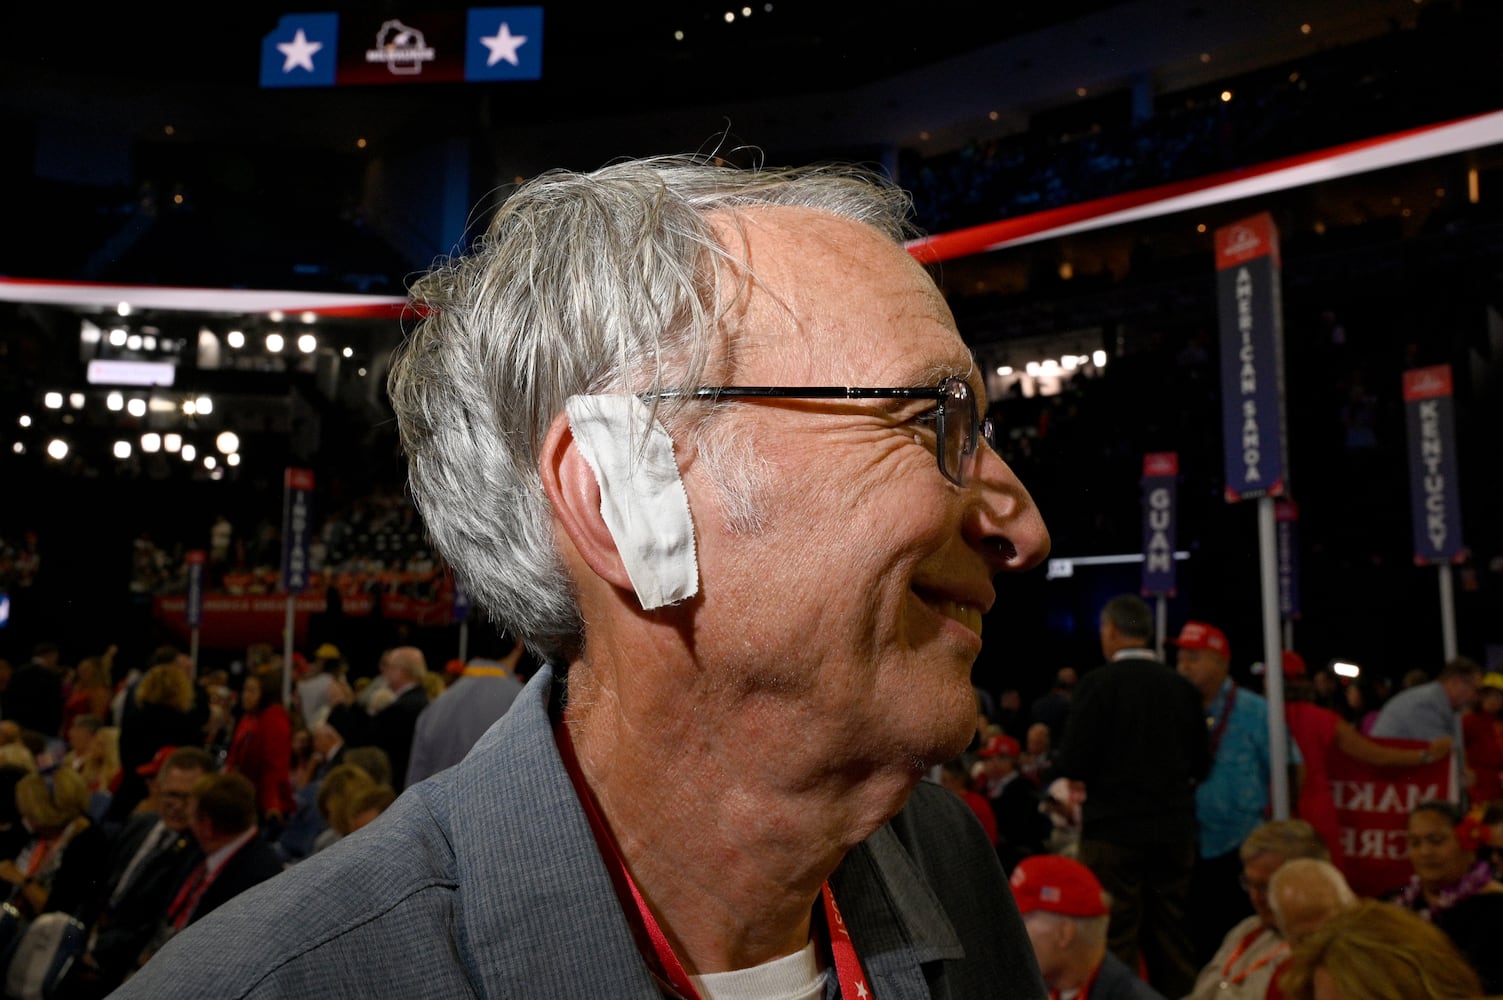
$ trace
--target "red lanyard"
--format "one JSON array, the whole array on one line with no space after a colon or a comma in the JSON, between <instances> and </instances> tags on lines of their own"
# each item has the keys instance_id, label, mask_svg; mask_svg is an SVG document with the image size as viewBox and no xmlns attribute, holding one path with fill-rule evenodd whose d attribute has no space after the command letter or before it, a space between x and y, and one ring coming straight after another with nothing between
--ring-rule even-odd
<instances>
[{"instance_id":1,"label":"red lanyard","mask_svg":"<svg viewBox=\"0 0 1503 1000\"><path fill-rule=\"evenodd\" d=\"M1228 725L1236 700L1237 686L1233 683L1229 688L1221 717L1216 722L1210 737L1210 756L1214 760Z\"/></svg>"},{"instance_id":2,"label":"red lanyard","mask_svg":"<svg viewBox=\"0 0 1503 1000\"><path fill-rule=\"evenodd\" d=\"M566 723L561 721L553 728L560 755L586 814L618 895L624 901L628 895L635 905L640 924L632 928L638 937L639 949L646 950L641 939L644 934L658 963L657 973L683 1000L700 1000L698 992L632 878L582 776ZM846 1000L869 1000L872 996L849 932L836 905L831 888L827 881L822 887L821 893L834 963L842 997Z\"/></svg>"},{"instance_id":3,"label":"red lanyard","mask_svg":"<svg viewBox=\"0 0 1503 1000\"><path fill-rule=\"evenodd\" d=\"M1289 949L1289 942L1282 942L1266 955L1233 977L1231 975L1231 970L1236 963L1251 946L1267 929L1260 927L1243 938L1223 967L1221 982L1226 985L1239 985L1254 972L1273 961L1282 957Z\"/></svg>"}]
</instances>

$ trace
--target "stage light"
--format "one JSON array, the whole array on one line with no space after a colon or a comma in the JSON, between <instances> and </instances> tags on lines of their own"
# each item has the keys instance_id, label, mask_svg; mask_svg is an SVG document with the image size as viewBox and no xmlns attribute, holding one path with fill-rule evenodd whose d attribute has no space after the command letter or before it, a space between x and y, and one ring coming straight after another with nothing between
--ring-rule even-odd
<instances>
[{"instance_id":1,"label":"stage light","mask_svg":"<svg viewBox=\"0 0 1503 1000\"><path fill-rule=\"evenodd\" d=\"M305 354L312 354L317 348L317 339L311 334L303 334L298 337L297 344L300 351Z\"/></svg>"},{"instance_id":2,"label":"stage light","mask_svg":"<svg viewBox=\"0 0 1503 1000\"><path fill-rule=\"evenodd\" d=\"M237 452L240 444L238 437L233 431L227 430L220 433L216 439L216 447L220 452L228 455Z\"/></svg>"},{"instance_id":3,"label":"stage light","mask_svg":"<svg viewBox=\"0 0 1503 1000\"><path fill-rule=\"evenodd\" d=\"M1105 367L1107 363L1107 353L1103 350L1095 350L1092 355L1092 362L1097 367Z\"/></svg>"},{"instance_id":4,"label":"stage light","mask_svg":"<svg viewBox=\"0 0 1503 1000\"><path fill-rule=\"evenodd\" d=\"M126 330L122 328L115 328L110 331L109 336L109 343L115 347L122 347L126 345L129 336Z\"/></svg>"},{"instance_id":5,"label":"stage light","mask_svg":"<svg viewBox=\"0 0 1503 1000\"><path fill-rule=\"evenodd\" d=\"M243 332L238 330L232 330L227 333L226 337L226 341L229 347L233 349L238 349L243 347L245 343L245 337Z\"/></svg>"},{"instance_id":6,"label":"stage light","mask_svg":"<svg viewBox=\"0 0 1503 1000\"><path fill-rule=\"evenodd\" d=\"M129 415L138 418L143 417L147 411L147 404L145 400L138 397L129 400L125 406Z\"/></svg>"},{"instance_id":7,"label":"stage light","mask_svg":"<svg viewBox=\"0 0 1503 1000\"><path fill-rule=\"evenodd\" d=\"M232 467L238 467L241 463L241 457L238 451L226 455L226 464Z\"/></svg>"},{"instance_id":8,"label":"stage light","mask_svg":"<svg viewBox=\"0 0 1503 1000\"><path fill-rule=\"evenodd\" d=\"M164 450L170 453L176 453L183 447L183 440L180 434L173 432L164 434L162 442Z\"/></svg>"},{"instance_id":9,"label":"stage light","mask_svg":"<svg viewBox=\"0 0 1503 1000\"><path fill-rule=\"evenodd\" d=\"M195 458L197 453L195 447L189 443L185 443L181 447L180 454L183 460L187 462L192 462Z\"/></svg>"},{"instance_id":10,"label":"stage light","mask_svg":"<svg viewBox=\"0 0 1503 1000\"><path fill-rule=\"evenodd\" d=\"M53 391L55 392L47 392L44 396L44 405L49 409L61 409L63 405L64 401L62 393Z\"/></svg>"},{"instance_id":11,"label":"stage light","mask_svg":"<svg viewBox=\"0 0 1503 1000\"><path fill-rule=\"evenodd\" d=\"M116 459L123 460L127 459L131 456L132 448L130 442L123 440L117 440L113 446L113 453Z\"/></svg>"},{"instance_id":12,"label":"stage light","mask_svg":"<svg viewBox=\"0 0 1503 1000\"><path fill-rule=\"evenodd\" d=\"M124 409L124 398L120 392L111 392L107 394L106 401L107 409L113 412L118 412Z\"/></svg>"},{"instance_id":13,"label":"stage light","mask_svg":"<svg viewBox=\"0 0 1503 1000\"><path fill-rule=\"evenodd\" d=\"M126 344L127 349L131 351L140 351L143 346L143 336L136 334L132 334L128 336Z\"/></svg>"},{"instance_id":14,"label":"stage light","mask_svg":"<svg viewBox=\"0 0 1503 1000\"><path fill-rule=\"evenodd\" d=\"M213 402L211 398L205 395L196 398L195 403L196 410L199 415L207 415L213 412Z\"/></svg>"},{"instance_id":15,"label":"stage light","mask_svg":"<svg viewBox=\"0 0 1503 1000\"><path fill-rule=\"evenodd\" d=\"M204 467L209 470L215 469L217 465L217 461L216 457L212 455L207 455L203 461Z\"/></svg>"},{"instance_id":16,"label":"stage light","mask_svg":"<svg viewBox=\"0 0 1503 1000\"><path fill-rule=\"evenodd\" d=\"M352 347L345 347L342 351L343 357L348 359L352 357L354 353Z\"/></svg>"},{"instance_id":17,"label":"stage light","mask_svg":"<svg viewBox=\"0 0 1503 1000\"><path fill-rule=\"evenodd\" d=\"M279 353L283 350L284 344L284 339L280 333L272 333L267 335L265 342L266 350L272 353Z\"/></svg>"},{"instance_id":18,"label":"stage light","mask_svg":"<svg viewBox=\"0 0 1503 1000\"><path fill-rule=\"evenodd\" d=\"M18 425L25 428L32 426L32 418L27 414L21 414L18 418Z\"/></svg>"},{"instance_id":19,"label":"stage light","mask_svg":"<svg viewBox=\"0 0 1503 1000\"><path fill-rule=\"evenodd\" d=\"M300 316L301 321L306 324L312 324L316 322L317 318L317 314L312 311L303 311Z\"/></svg>"},{"instance_id":20,"label":"stage light","mask_svg":"<svg viewBox=\"0 0 1503 1000\"><path fill-rule=\"evenodd\" d=\"M1339 676L1349 678L1357 678L1360 674L1360 666L1352 662L1340 660L1334 660L1331 665L1332 671Z\"/></svg>"},{"instance_id":21,"label":"stage light","mask_svg":"<svg viewBox=\"0 0 1503 1000\"><path fill-rule=\"evenodd\" d=\"M46 449L48 455L56 461L60 461L67 457L69 450L69 446L67 442L60 438L55 438L48 442Z\"/></svg>"},{"instance_id":22,"label":"stage light","mask_svg":"<svg viewBox=\"0 0 1503 1000\"><path fill-rule=\"evenodd\" d=\"M141 450L145 453L156 453L160 451L162 446L162 440L161 435L155 432L147 432L141 436L140 442Z\"/></svg>"},{"instance_id":23,"label":"stage light","mask_svg":"<svg viewBox=\"0 0 1503 1000\"><path fill-rule=\"evenodd\" d=\"M77 409L82 409L86 401L85 394L76 392L69 395L69 403L72 408Z\"/></svg>"},{"instance_id":24,"label":"stage light","mask_svg":"<svg viewBox=\"0 0 1503 1000\"><path fill-rule=\"evenodd\" d=\"M126 302L119 302L116 308L117 314L121 317L125 317L130 315L132 311L131 306Z\"/></svg>"}]
</instances>

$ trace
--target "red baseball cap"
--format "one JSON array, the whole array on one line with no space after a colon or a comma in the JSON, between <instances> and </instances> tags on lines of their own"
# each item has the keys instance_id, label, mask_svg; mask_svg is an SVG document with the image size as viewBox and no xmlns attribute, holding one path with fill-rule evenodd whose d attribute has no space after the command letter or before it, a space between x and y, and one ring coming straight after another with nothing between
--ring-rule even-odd
<instances>
[{"instance_id":1,"label":"red baseball cap","mask_svg":"<svg viewBox=\"0 0 1503 1000\"><path fill-rule=\"evenodd\" d=\"M1022 858L1012 872L1009 883L1021 914L1041 911L1082 918L1106 916L1110 913L1108 898L1096 877L1083 863L1065 856L1054 854L1041 854Z\"/></svg>"},{"instance_id":2,"label":"red baseball cap","mask_svg":"<svg viewBox=\"0 0 1503 1000\"><path fill-rule=\"evenodd\" d=\"M1307 676L1308 670L1305 662L1302 656L1293 650L1283 650L1282 655L1282 673L1287 678L1298 678Z\"/></svg>"},{"instance_id":3,"label":"red baseball cap","mask_svg":"<svg viewBox=\"0 0 1503 1000\"><path fill-rule=\"evenodd\" d=\"M1012 737L1005 735L998 735L990 738L986 741L978 752L978 759L988 759L1003 756L1018 758L1020 751L1019 743Z\"/></svg>"},{"instance_id":4,"label":"red baseball cap","mask_svg":"<svg viewBox=\"0 0 1503 1000\"><path fill-rule=\"evenodd\" d=\"M137 773L143 776L150 777L158 773L168 757L176 750L177 746L165 746L158 749L156 753L150 761L136 768Z\"/></svg>"},{"instance_id":5,"label":"red baseball cap","mask_svg":"<svg viewBox=\"0 0 1503 1000\"><path fill-rule=\"evenodd\" d=\"M1189 621L1184 624L1179 637L1166 640L1170 644L1185 649L1202 649L1212 651L1224 657L1230 657L1229 643L1225 635L1220 629L1205 623L1194 621Z\"/></svg>"}]
</instances>

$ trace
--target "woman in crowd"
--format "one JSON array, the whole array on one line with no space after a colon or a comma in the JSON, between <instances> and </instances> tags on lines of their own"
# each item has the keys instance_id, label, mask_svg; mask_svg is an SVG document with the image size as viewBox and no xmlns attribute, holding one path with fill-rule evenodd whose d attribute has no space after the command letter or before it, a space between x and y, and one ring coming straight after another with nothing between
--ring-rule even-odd
<instances>
[{"instance_id":1,"label":"woman in crowd","mask_svg":"<svg viewBox=\"0 0 1503 1000\"><path fill-rule=\"evenodd\" d=\"M280 670L275 667L263 667L250 674L243 683L240 698L242 712L232 737L225 765L227 771L241 773L251 780L257 791L257 805L263 822L273 827L273 836L294 808L290 776L291 750L291 719L278 697L280 690Z\"/></svg>"},{"instance_id":2,"label":"woman in crowd","mask_svg":"<svg viewBox=\"0 0 1503 1000\"><path fill-rule=\"evenodd\" d=\"M112 664L116 649L112 646L102 656L85 658L78 663L73 672L64 704L60 736L67 738L73 721L82 716L92 716L102 721L111 719L111 701L114 695L112 680Z\"/></svg>"},{"instance_id":3,"label":"woman in crowd","mask_svg":"<svg viewBox=\"0 0 1503 1000\"><path fill-rule=\"evenodd\" d=\"M1433 924L1450 938L1480 975L1489 993L1503 993L1503 950L1497 942L1503 941L1503 889L1487 860L1479 860L1478 852L1484 842L1486 829L1478 817L1466 815L1457 805L1440 800L1420 804L1410 814L1408 825L1408 855L1415 874L1392 901Z\"/></svg>"},{"instance_id":4,"label":"woman in crowd","mask_svg":"<svg viewBox=\"0 0 1503 1000\"><path fill-rule=\"evenodd\" d=\"M1291 965L1278 984L1288 1000L1476 1000L1484 994L1478 977L1448 937L1412 913L1386 903L1368 900L1337 916L1296 947Z\"/></svg>"},{"instance_id":5,"label":"woman in crowd","mask_svg":"<svg viewBox=\"0 0 1503 1000\"><path fill-rule=\"evenodd\" d=\"M15 800L20 815L32 837L13 860L0 861L0 879L12 886L10 901L27 917L55 909L75 914L95 897L106 876L109 862L109 842L103 830L86 815L90 795L83 780L71 769L61 767L46 775L31 773L16 783Z\"/></svg>"},{"instance_id":6,"label":"woman in crowd","mask_svg":"<svg viewBox=\"0 0 1503 1000\"><path fill-rule=\"evenodd\" d=\"M1503 710L1503 673L1490 672L1485 675L1475 704L1462 718L1466 765L1473 775L1473 782L1469 790L1471 802L1480 806L1503 798L1503 722L1499 719Z\"/></svg>"},{"instance_id":7,"label":"woman in crowd","mask_svg":"<svg viewBox=\"0 0 1503 1000\"><path fill-rule=\"evenodd\" d=\"M108 821L123 822L146 795L146 780L136 769L149 763L161 747L202 746L204 736L194 713L195 694L192 682L175 663L161 663L147 670L128 697L134 703L125 714L120 731L121 780L112 800L107 816Z\"/></svg>"}]
</instances>

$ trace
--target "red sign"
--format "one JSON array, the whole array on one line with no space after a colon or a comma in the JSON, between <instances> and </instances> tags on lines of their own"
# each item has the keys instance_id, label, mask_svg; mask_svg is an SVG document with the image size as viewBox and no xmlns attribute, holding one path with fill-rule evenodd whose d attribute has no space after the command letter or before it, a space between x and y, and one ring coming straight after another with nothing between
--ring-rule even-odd
<instances>
[{"instance_id":1,"label":"red sign","mask_svg":"<svg viewBox=\"0 0 1503 1000\"><path fill-rule=\"evenodd\" d=\"M1328 772L1340 830L1339 843L1331 846L1334 863L1343 870L1353 890L1360 896L1376 897L1405 886L1413 871L1407 856L1407 823L1410 812L1422 802L1440 799L1454 801L1456 797L1452 781L1453 761L1448 755L1429 764L1412 767L1378 767L1365 764L1338 752L1330 756ZM1426 741L1375 738L1377 744L1409 748L1422 748L1428 745Z\"/></svg>"},{"instance_id":2,"label":"red sign","mask_svg":"<svg viewBox=\"0 0 1503 1000\"><path fill-rule=\"evenodd\" d=\"M1451 396L1453 392L1451 365L1438 365L1425 368L1407 370L1403 372L1403 398L1406 403L1426 399Z\"/></svg>"},{"instance_id":3,"label":"red sign","mask_svg":"<svg viewBox=\"0 0 1503 1000\"><path fill-rule=\"evenodd\" d=\"M1177 452L1161 452L1157 453L1145 453L1143 457L1143 477L1177 476L1179 472Z\"/></svg>"},{"instance_id":4,"label":"red sign","mask_svg":"<svg viewBox=\"0 0 1503 1000\"><path fill-rule=\"evenodd\" d=\"M1219 228L1215 232L1216 264L1218 270L1233 267L1263 256L1273 255L1275 268L1279 266L1278 245L1275 226L1271 214L1264 212L1231 225Z\"/></svg>"}]
</instances>

